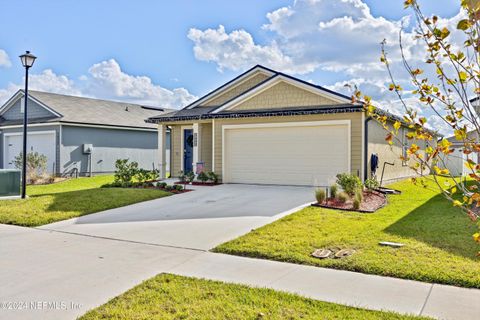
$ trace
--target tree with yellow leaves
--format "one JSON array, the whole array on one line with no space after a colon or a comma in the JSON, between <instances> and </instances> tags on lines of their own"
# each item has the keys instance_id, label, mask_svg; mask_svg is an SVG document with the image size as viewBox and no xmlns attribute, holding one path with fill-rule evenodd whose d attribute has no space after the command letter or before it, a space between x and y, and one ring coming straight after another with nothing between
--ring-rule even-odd
<instances>
[{"instance_id":1,"label":"tree with yellow leaves","mask_svg":"<svg viewBox=\"0 0 480 320\"><path fill-rule=\"evenodd\" d=\"M411 65L406 56L402 39L402 31L399 35L399 44L402 62L409 75L413 89L407 92L395 81L384 40L382 44L381 61L385 65L391 81L388 89L395 93L403 107L404 113L401 121L394 121L375 107L370 97L356 90L351 99L364 101L367 113L382 124L387 133L386 140L392 145L395 138L400 140L399 131L402 125L408 126L410 130L406 135L407 140L423 141L422 147L415 143L411 143L406 155L401 156L403 161L413 163L410 167L419 174L413 181L425 185L425 179L433 179L442 192L454 205L463 209L476 224L480 215L480 165L477 160L480 149L480 141L468 133L473 131L480 132L480 120L476 110L471 106L470 97L480 96L480 0L462 0L460 3L466 17L458 22L456 29L465 39L463 45L459 47L451 43L451 30L440 25L438 16L425 16L416 0L404 0L405 8L413 10L416 21L416 39L424 44L425 58L422 65L433 70L436 77L429 79L424 69ZM443 121L451 129L457 142L461 144L466 160L465 165L468 170L469 181L453 176L446 167L445 158L453 152L452 143L446 139L436 141L435 136L428 127L428 120L406 104L405 96L407 93L416 97L419 105L429 109ZM446 186L439 181L438 176L447 177L450 183ZM480 232L473 235L474 241L480 242ZM425 176L424 172L431 172L430 176Z\"/></svg>"}]
</instances>

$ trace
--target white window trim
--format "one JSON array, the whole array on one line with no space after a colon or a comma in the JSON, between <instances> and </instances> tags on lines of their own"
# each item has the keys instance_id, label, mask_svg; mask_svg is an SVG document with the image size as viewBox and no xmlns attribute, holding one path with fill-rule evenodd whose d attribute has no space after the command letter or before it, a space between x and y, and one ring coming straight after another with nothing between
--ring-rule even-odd
<instances>
[{"instance_id":1,"label":"white window trim","mask_svg":"<svg viewBox=\"0 0 480 320\"><path fill-rule=\"evenodd\" d=\"M347 127L347 167L350 173L352 171L351 164L351 120L332 120L328 121L315 121L295 122L273 123L250 124L232 125L223 125L222 128L222 179L224 179L226 170L225 155L225 131L232 129L240 129L263 128L295 127L327 126L338 125L346 125Z\"/></svg>"},{"instance_id":2,"label":"white window trim","mask_svg":"<svg viewBox=\"0 0 480 320\"><path fill-rule=\"evenodd\" d=\"M256 96L261 93L280 83L280 82L284 82L318 95L326 97L336 102L341 103L351 103L351 101L345 98L340 97L327 91L320 88L317 88L286 76L280 74L273 77L269 80L260 85L254 89L228 102L221 107L214 110L212 113L217 113L224 110L229 110L234 108L240 104L245 102Z\"/></svg>"}]
</instances>

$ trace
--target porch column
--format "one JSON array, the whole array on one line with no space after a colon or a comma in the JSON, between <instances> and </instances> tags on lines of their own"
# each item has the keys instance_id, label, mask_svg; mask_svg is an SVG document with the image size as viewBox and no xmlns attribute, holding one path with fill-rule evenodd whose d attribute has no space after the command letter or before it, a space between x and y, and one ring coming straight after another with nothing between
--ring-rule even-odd
<instances>
[{"instance_id":1,"label":"porch column","mask_svg":"<svg viewBox=\"0 0 480 320\"><path fill-rule=\"evenodd\" d=\"M201 161L201 152L200 154L201 146L201 132L202 128L201 124L197 123L194 123L193 126L193 170L196 175L197 171L197 163Z\"/></svg>"},{"instance_id":2,"label":"porch column","mask_svg":"<svg viewBox=\"0 0 480 320\"><path fill-rule=\"evenodd\" d=\"M165 179L166 177L166 163L167 165L166 158L167 137L166 132L167 126L162 124L159 124L158 129L158 141L159 163L159 172L160 170L159 177L161 179Z\"/></svg>"}]
</instances>

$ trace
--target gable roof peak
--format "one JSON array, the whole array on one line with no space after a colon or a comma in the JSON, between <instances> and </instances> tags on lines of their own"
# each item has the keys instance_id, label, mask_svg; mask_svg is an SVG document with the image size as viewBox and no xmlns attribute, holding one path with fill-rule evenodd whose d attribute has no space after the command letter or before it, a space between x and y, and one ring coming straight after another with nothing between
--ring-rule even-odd
<instances>
[{"instance_id":1,"label":"gable roof peak","mask_svg":"<svg viewBox=\"0 0 480 320\"><path fill-rule=\"evenodd\" d=\"M219 94L232 87L246 78L252 75L257 71L262 71L271 77L279 73L274 70L268 68L259 64L257 64L242 73L226 83L219 87L211 91L205 95L193 102L183 108L184 109L190 109L194 108L198 106L202 103L210 99L216 95Z\"/></svg>"}]
</instances>

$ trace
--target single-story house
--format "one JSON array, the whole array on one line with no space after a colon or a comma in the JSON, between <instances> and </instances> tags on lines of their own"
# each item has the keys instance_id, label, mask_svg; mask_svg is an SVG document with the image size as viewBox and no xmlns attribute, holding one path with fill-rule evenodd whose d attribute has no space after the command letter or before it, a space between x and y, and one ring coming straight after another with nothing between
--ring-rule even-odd
<instances>
[{"instance_id":1,"label":"single-story house","mask_svg":"<svg viewBox=\"0 0 480 320\"><path fill-rule=\"evenodd\" d=\"M407 148L409 141L397 142L392 148L385 140L385 132L381 126L367 116L361 104L353 103L350 97L271 69L257 65L180 110L148 118L146 122L158 124L160 163L164 175L166 163L170 160L172 176L176 176L181 171L199 171L197 167L217 173L224 183L231 183L328 186L334 182L337 173L350 172L364 179L371 176L371 155L377 154L381 171L385 162L393 163L385 168L384 182L411 176L414 172L398 158ZM169 160L167 153L167 130L171 130L171 151Z\"/></svg>"},{"instance_id":2,"label":"single-story house","mask_svg":"<svg viewBox=\"0 0 480 320\"><path fill-rule=\"evenodd\" d=\"M448 169L453 176L465 176L472 173L465 165L468 159L475 161L476 163L480 163L480 154L474 152L468 155L464 154L464 142L456 139L455 136L447 137L447 140L452 143L451 148L453 152L447 156L443 157L443 161L445 162L440 165ZM468 131L466 140L472 142L476 142L480 141L480 135L476 130Z\"/></svg>"},{"instance_id":3,"label":"single-story house","mask_svg":"<svg viewBox=\"0 0 480 320\"><path fill-rule=\"evenodd\" d=\"M467 156L467 155L463 153L464 145L463 141L457 140L454 135L451 136L446 139L451 143L452 153L442 158L443 162L441 165L448 169L453 176L465 176L471 173L465 164L469 158L477 163L480 163L480 153L472 153ZM467 133L466 141L478 143L480 140L480 133L476 130L472 130ZM480 100L479 96L469 100L471 106L473 110L478 115L480 115Z\"/></svg>"},{"instance_id":4,"label":"single-story house","mask_svg":"<svg viewBox=\"0 0 480 320\"><path fill-rule=\"evenodd\" d=\"M28 99L28 127L27 152L37 152L46 156L48 160L47 169L48 173L57 175L78 174L82 175L91 174L112 173L115 168L115 160L125 158L138 162L140 167L150 169L158 167L158 132L156 126L145 122L145 118L168 111L160 108L155 108L122 102L111 101L64 95L37 91L29 91ZM0 168L14 168L13 159L21 153L23 144L24 91L19 89L3 106L0 110ZM165 145L167 154L170 146Z\"/></svg>"}]
</instances>

